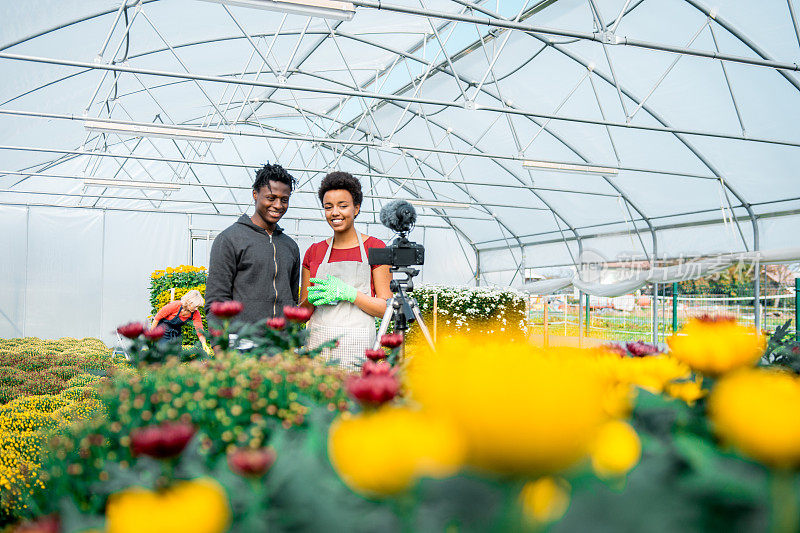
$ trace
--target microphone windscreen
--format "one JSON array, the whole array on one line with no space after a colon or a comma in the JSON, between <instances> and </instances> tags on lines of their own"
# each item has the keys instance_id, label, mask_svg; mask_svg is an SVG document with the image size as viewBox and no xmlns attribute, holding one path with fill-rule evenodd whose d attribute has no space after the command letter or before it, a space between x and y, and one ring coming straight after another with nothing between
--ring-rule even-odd
<instances>
[{"instance_id":1,"label":"microphone windscreen","mask_svg":"<svg viewBox=\"0 0 800 533\"><path fill-rule=\"evenodd\" d=\"M415 208L405 200L394 200L383 207L380 212L380 220L383 225L397 232L405 232L410 231L416 221L417 216Z\"/></svg>"}]
</instances>

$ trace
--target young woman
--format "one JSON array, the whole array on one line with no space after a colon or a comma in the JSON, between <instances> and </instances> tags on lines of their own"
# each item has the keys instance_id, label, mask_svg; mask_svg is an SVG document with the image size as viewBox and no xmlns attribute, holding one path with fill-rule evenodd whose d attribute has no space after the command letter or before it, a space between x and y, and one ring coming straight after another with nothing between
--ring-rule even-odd
<instances>
[{"instance_id":1,"label":"young woman","mask_svg":"<svg viewBox=\"0 0 800 533\"><path fill-rule=\"evenodd\" d=\"M150 329L154 329L159 325L165 327L165 333L162 339L166 341L177 338L182 339L182 327L190 320L192 320L199 339L204 347L207 343L203 333L202 317L197 309L204 304L204 300L201 294L198 290L189 290L180 300L167 303L158 311L153 320Z\"/></svg>"},{"instance_id":2,"label":"young woman","mask_svg":"<svg viewBox=\"0 0 800 533\"><path fill-rule=\"evenodd\" d=\"M376 335L375 318L384 315L387 299L392 296L389 286L391 275L388 265L369 265L367 249L385 247L385 243L378 239L358 232L354 226L354 220L358 215L363 197L360 182L347 172L332 172L323 179L318 192L327 221L333 231L333 237L314 244L306 251L302 267L301 304L315 310L308 324L310 346L315 347L329 340L338 339L339 345L324 356L337 361L344 368L353 369L364 360L364 352L374 344Z\"/></svg>"}]
</instances>

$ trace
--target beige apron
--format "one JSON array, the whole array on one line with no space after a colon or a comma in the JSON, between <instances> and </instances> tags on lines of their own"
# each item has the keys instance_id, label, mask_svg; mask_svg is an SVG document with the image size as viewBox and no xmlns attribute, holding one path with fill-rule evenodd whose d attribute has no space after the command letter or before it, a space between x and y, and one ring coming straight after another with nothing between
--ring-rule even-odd
<instances>
[{"instance_id":1,"label":"beige apron","mask_svg":"<svg viewBox=\"0 0 800 533\"><path fill-rule=\"evenodd\" d=\"M321 305L316 308L308 324L309 338L308 345L313 348L332 339L338 339L339 343L337 347L331 350L326 350L320 355L328 360L336 360L340 367L354 371L365 359L365 350L372 348L376 338L375 319L352 303L344 300L334 305ZM329 240L325 256L314 277L323 278L332 275L367 295L371 295L371 268L368 262L365 248L362 241L361 234L357 232L361 261L351 261L329 262L332 248L332 239Z\"/></svg>"}]
</instances>

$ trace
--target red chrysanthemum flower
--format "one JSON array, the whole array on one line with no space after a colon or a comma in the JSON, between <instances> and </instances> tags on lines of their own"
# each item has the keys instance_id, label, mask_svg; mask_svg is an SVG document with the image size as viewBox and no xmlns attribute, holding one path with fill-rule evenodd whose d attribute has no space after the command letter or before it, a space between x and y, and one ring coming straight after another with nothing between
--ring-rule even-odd
<instances>
[{"instance_id":1,"label":"red chrysanthemum flower","mask_svg":"<svg viewBox=\"0 0 800 533\"><path fill-rule=\"evenodd\" d=\"M126 337L130 339L134 339L138 337L143 333L145 328L143 324L139 322L130 322L117 328L117 332L121 335Z\"/></svg>"},{"instance_id":2,"label":"red chrysanthemum flower","mask_svg":"<svg viewBox=\"0 0 800 533\"><path fill-rule=\"evenodd\" d=\"M314 311L303 307L285 306L283 310L285 316L287 320L294 322L299 323L307 322L310 318Z\"/></svg>"},{"instance_id":3,"label":"red chrysanthemum flower","mask_svg":"<svg viewBox=\"0 0 800 533\"><path fill-rule=\"evenodd\" d=\"M231 470L240 475L246 477L260 477L267 473L274 463L277 457L275 450L271 448L264 448L255 450L244 448L239 448L228 455L228 463Z\"/></svg>"},{"instance_id":4,"label":"red chrysanthemum flower","mask_svg":"<svg viewBox=\"0 0 800 533\"><path fill-rule=\"evenodd\" d=\"M211 303L210 308L211 313L218 318L224 319L228 319L240 314L243 309L243 303L233 300L229 301L215 302Z\"/></svg>"}]
</instances>

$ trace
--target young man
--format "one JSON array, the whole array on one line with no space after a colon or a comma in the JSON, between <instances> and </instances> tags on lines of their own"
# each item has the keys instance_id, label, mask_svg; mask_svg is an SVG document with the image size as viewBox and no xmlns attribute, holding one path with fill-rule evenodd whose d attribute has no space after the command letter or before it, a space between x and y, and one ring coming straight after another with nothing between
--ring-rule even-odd
<instances>
[{"instance_id":1,"label":"young man","mask_svg":"<svg viewBox=\"0 0 800 533\"><path fill-rule=\"evenodd\" d=\"M242 215L237 222L219 234L212 245L205 296L207 316L210 316L210 304L217 301L237 300L245 307L237 319L250 323L255 323L283 314L283 307L287 305L297 305L301 264L298 245L277 224L288 208L290 196L297 181L280 166L267 164L257 172L253 188L255 211L252 216Z\"/></svg>"}]
</instances>

